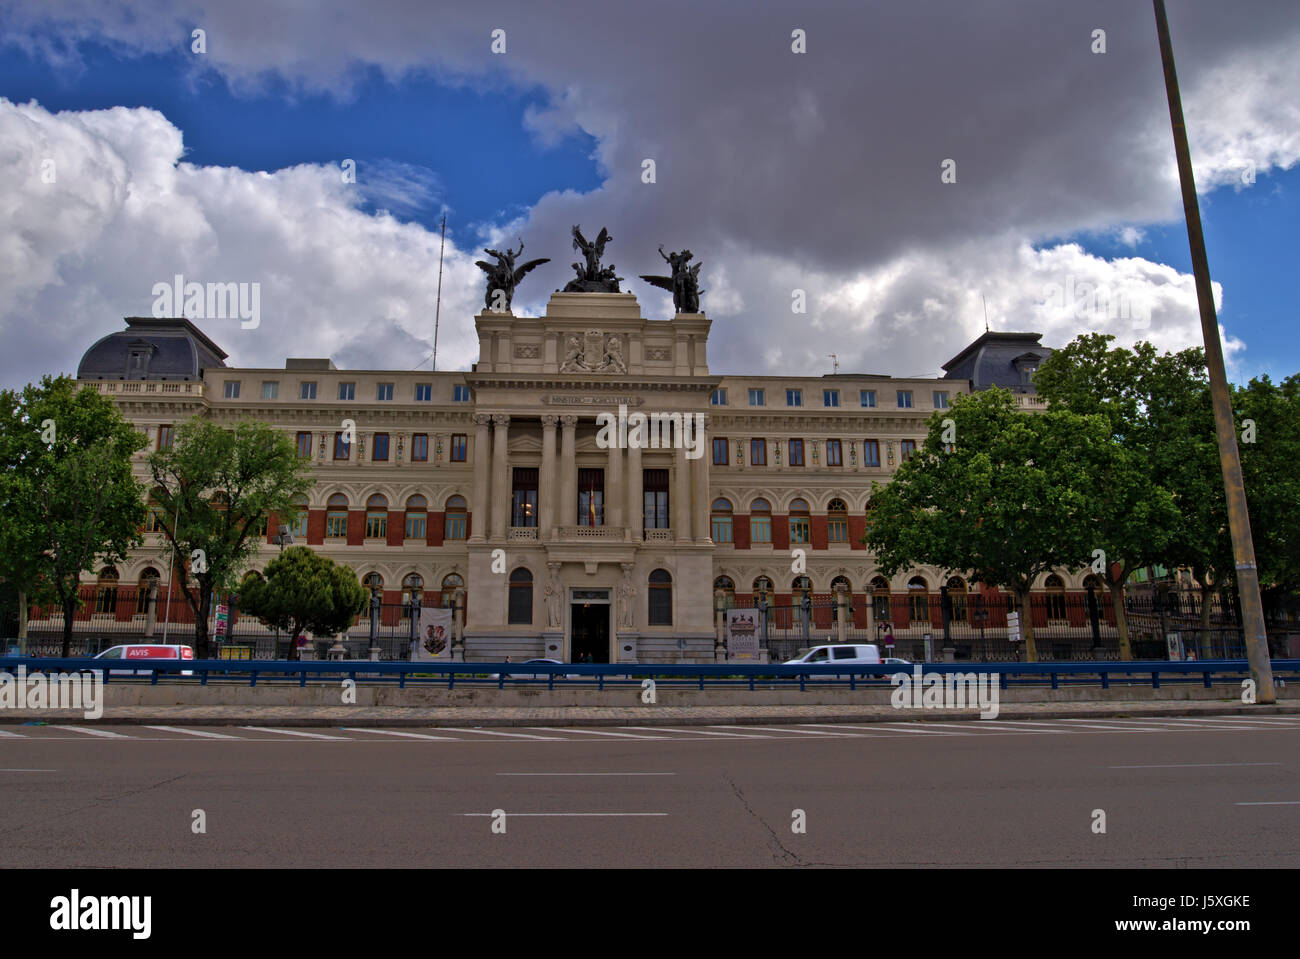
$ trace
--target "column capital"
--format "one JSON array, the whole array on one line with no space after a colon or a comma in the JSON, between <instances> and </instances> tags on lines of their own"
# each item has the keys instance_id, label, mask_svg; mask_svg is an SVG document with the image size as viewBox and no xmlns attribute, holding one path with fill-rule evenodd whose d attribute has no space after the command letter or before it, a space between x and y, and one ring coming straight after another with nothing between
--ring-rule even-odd
<instances>
[{"instance_id":1,"label":"column capital","mask_svg":"<svg viewBox=\"0 0 1300 959\"><path fill-rule=\"evenodd\" d=\"M579 417L575 415L565 415L560 417L561 424L566 428L575 428L578 422Z\"/></svg>"},{"instance_id":2,"label":"column capital","mask_svg":"<svg viewBox=\"0 0 1300 959\"><path fill-rule=\"evenodd\" d=\"M482 427L490 425L492 418L490 415L486 414L477 413L472 416L472 420L475 425Z\"/></svg>"},{"instance_id":3,"label":"column capital","mask_svg":"<svg viewBox=\"0 0 1300 959\"><path fill-rule=\"evenodd\" d=\"M547 414L540 417L543 426L550 429L554 429L558 424L560 417L553 414Z\"/></svg>"},{"instance_id":4,"label":"column capital","mask_svg":"<svg viewBox=\"0 0 1300 959\"><path fill-rule=\"evenodd\" d=\"M505 427L509 426L510 420L510 416L507 414L494 414L492 417L492 422L499 427Z\"/></svg>"}]
</instances>

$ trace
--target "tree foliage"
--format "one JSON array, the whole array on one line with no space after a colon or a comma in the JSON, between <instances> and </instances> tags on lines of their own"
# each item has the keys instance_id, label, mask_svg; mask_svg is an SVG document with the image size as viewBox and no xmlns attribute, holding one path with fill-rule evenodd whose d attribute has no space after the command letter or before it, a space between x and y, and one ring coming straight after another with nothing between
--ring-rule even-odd
<instances>
[{"instance_id":1,"label":"tree foliage","mask_svg":"<svg viewBox=\"0 0 1300 959\"><path fill-rule=\"evenodd\" d=\"M144 435L131 427L111 400L65 376L54 378L45 376L38 385L28 384L20 393L10 390L0 391L0 573L37 603L56 602L64 614L63 656L69 655L75 614L80 601L80 576L100 566L120 562L139 544L145 515L144 488L132 475L132 457L148 443Z\"/></svg>"},{"instance_id":2,"label":"tree foliage","mask_svg":"<svg viewBox=\"0 0 1300 959\"><path fill-rule=\"evenodd\" d=\"M240 608L244 612L257 617L269 626L285 630L291 633L290 658L295 658L298 638L304 630L317 634L333 634L346 630L366 605L368 592L350 567L339 565L304 546L292 546L267 565L263 575L248 575L239 589Z\"/></svg>"},{"instance_id":3,"label":"tree foliage","mask_svg":"<svg viewBox=\"0 0 1300 959\"><path fill-rule=\"evenodd\" d=\"M152 493L161 532L179 560L176 567L186 599L195 614L197 655L204 659L208 654L207 622L214 592L231 589L257 549L270 514L291 519L295 513L294 501L313 487L308 464L299 457L293 441L270 425L242 419L229 429L204 418L194 418L179 426L174 444L149 456L149 467L155 488ZM197 596L190 588L191 581L197 585Z\"/></svg>"}]
</instances>

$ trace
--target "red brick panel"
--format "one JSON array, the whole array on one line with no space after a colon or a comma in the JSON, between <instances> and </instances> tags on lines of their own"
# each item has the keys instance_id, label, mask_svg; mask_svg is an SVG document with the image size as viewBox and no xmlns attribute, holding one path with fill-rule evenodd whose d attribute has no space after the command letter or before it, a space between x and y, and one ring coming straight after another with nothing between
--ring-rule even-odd
<instances>
[{"instance_id":1,"label":"red brick panel","mask_svg":"<svg viewBox=\"0 0 1300 959\"><path fill-rule=\"evenodd\" d=\"M278 514L271 510L268 515L266 537L267 544L274 544L274 538L277 534L279 522Z\"/></svg>"},{"instance_id":2,"label":"red brick panel","mask_svg":"<svg viewBox=\"0 0 1300 959\"><path fill-rule=\"evenodd\" d=\"M856 516L850 515L848 521L849 540L851 549L860 550L865 550L866 546L862 541L865 536L866 530L866 520L865 516Z\"/></svg>"},{"instance_id":3,"label":"red brick panel","mask_svg":"<svg viewBox=\"0 0 1300 959\"><path fill-rule=\"evenodd\" d=\"M427 546L442 546L445 532L445 514L439 511L428 513L426 536Z\"/></svg>"},{"instance_id":4,"label":"red brick panel","mask_svg":"<svg viewBox=\"0 0 1300 959\"><path fill-rule=\"evenodd\" d=\"M401 590L382 590L381 597L382 607L380 620L382 625L392 627L398 624L401 614Z\"/></svg>"},{"instance_id":5,"label":"red brick panel","mask_svg":"<svg viewBox=\"0 0 1300 959\"><path fill-rule=\"evenodd\" d=\"M326 522L326 510L322 509L308 509L307 540L309 545L323 545Z\"/></svg>"},{"instance_id":6,"label":"red brick panel","mask_svg":"<svg viewBox=\"0 0 1300 959\"><path fill-rule=\"evenodd\" d=\"M387 546L402 546L404 542L405 511L397 511L389 510L387 524Z\"/></svg>"},{"instance_id":7,"label":"red brick panel","mask_svg":"<svg viewBox=\"0 0 1300 959\"><path fill-rule=\"evenodd\" d=\"M787 550L790 546L789 523L788 514L773 514L772 519L772 538L774 550Z\"/></svg>"},{"instance_id":8,"label":"red brick panel","mask_svg":"<svg viewBox=\"0 0 1300 959\"><path fill-rule=\"evenodd\" d=\"M751 544L750 541L750 518L748 514L738 514L733 517L733 529L734 547L737 549L749 549Z\"/></svg>"},{"instance_id":9,"label":"red brick panel","mask_svg":"<svg viewBox=\"0 0 1300 959\"><path fill-rule=\"evenodd\" d=\"M833 599L833 594L819 594L814 592L811 597L813 605L812 615L814 629L828 629L832 627L833 614L831 606L826 604Z\"/></svg>"},{"instance_id":10,"label":"red brick panel","mask_svg":"<svg viewBox=\"0 0 1300 959\"><path fill-rule=\"evenodd\" d=\"M366 516L366 510L348 510L347 531L347 545L364 545L364 539Z\"/></svg>"},{"instance_id":11,"label":"red brick panel","mask_svg":"<svg viewBox=\"0 0 1300 959\"><path fill-rule=\"evenodd\" d=\"M1086 592L1066 593L1066 615L1068 624L1072 627L1082 627L1089 626L1087 596Z\"/></svg>"},{"instance_id":12,"label":"red brick panel","mask_svg":"<svg viewBox=\"0 0 1300 959\"><path fill-rule=\"evenodd\" d=\"M815 550L824 550L828 548L828 518L825 514L819 515L815 514L810 517L811 537L811 548Z\"/></svg>"}]
</instances>

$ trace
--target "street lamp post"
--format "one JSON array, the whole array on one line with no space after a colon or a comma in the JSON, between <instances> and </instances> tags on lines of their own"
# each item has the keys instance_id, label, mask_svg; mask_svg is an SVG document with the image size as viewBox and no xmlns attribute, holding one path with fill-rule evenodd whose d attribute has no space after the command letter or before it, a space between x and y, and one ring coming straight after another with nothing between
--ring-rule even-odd
<instances>
[{"instance_id":1,"label":"street lamp post","mask_svg":"<svg viewBox=\"0 0 1300 959\"><path fill-rule=\"evenodd\" d=\"M277 533L272 539L273 544L279 545L280 550L280 554L283 555L284 547L293 543L293 539L290 526L282 524L277 526ZM273 652L273 656L278 655L279 649L279 630L278 625L275 628L275 648Z\"/></svg>"}]
</instances>

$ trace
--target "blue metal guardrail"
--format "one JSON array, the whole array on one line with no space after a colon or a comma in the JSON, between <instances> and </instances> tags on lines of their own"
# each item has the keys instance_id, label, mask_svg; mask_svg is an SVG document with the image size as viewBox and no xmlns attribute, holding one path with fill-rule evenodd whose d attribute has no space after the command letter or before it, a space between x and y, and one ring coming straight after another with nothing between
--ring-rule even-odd
<instances>
[{"instance_id":1,"label":"blue metal guardrail","mask_svg":"<svg viewBox=\"0 0 1300 959\"><path fill-rule=\"evenodd\" d=\"M295 679L304 687L310 677L318 680L348 678L367 682L424 685L446 683L447 687L515 684L594 687L638 685L647 677L664 686L749 686L827 686L892 686L891 677L901 673L913 678L915 666L920 666L923 674L996 674L1001 688L1023 685L1098 685L1105 690L1114 682L1146 685L1202 683L1208 689L1215 681L1237 685L1250 674L1247 660L1020 663L932 663L903 667L882 664L810 665L525 664L513 663L225 660L152 661L146 664L85 658L0 657L0 671L12 673L21 666L29 673L100 671L105 682L133 681L138 675L121 676L121 672L149 672L149 682L156 685L160 677L206 685L210 677L245 680L254 687L260 679ZM1300 680L1300 659L1272 660L1274 678Z\"/></svg>"}]
</instances>

